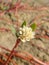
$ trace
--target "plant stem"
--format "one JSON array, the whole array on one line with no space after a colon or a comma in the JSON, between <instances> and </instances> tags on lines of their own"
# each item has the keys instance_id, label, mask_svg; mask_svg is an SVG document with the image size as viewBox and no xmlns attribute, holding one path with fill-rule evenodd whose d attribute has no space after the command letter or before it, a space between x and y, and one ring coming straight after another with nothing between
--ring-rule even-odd
<instances>
[{"instance_id":1,"label":"plant stem","mask_svg":"<svg viewBox=\"0 0 49 65\"><path fill-rule=\"evenodd\" d=\"M5 65L6 65L10 62L9 61L13 54L14 50L18 45L20 43L20 39L17 39L16 43L11 52L7 60L4 64Z\"/></svg>"}]
</instances>

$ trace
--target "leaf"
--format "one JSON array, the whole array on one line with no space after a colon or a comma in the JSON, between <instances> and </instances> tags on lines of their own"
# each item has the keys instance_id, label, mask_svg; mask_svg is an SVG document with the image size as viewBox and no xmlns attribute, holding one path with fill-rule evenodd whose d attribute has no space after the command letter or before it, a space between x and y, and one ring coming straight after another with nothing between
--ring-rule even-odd
<instances>
[{"instance_id":1,"label":"leaf","mask_svg":"<svg viewBox=\"0 0 49 65\"><path fill-rule=\"evenodd\" d=\"M17 31L16 35L17 39L19 37L19 33Z\"/></svg>"},{"instance_id":2,"label":"leaf","mask_svg":"<svg viewBox=\"0 0 49 65\"><path fill-rule=\"evenodd\" d=\"M16 30L12 24L10 27L13 34L16 34Z\"/></svg>"},{"instance_id":3,"label":"leaf","mask_svg":"<svg viewBox=\"0 0 49 65\"><path fill-rule=\"evenodd\" d=\"M26 21L24 21L21 26L21 27L26 26Z\"/></svg>"},{"instance_id":4,"label":"leaf","mask_svg":"<svg viewBox=\"0 0 49 65\"><path fill-rule=\"evenodd\" d=\"M31 26L32 30L34 31L36 28L37 26L34 22Z\"/></svg>"}]
</instances>

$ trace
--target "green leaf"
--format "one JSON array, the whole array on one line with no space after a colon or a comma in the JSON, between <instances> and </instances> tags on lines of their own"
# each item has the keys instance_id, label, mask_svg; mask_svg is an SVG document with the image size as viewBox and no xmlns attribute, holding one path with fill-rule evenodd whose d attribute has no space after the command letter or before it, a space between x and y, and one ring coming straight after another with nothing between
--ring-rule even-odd
<instances>
[{"instance_id":1,"label":"green leaf","mask_svg":"<svg viewBox=\"0 0 49 65\"><path fill-rule=\"evenodd\" d=\"M17 39L19 37L19 33L17 31L16 35Z\"/></svg>"},{"instance_id":2,"label":"green leaf","mask_svg":"<svg viewBox=\"0 0 49 65\"><path fill-rule=\"evenodd\" d=\"M24 21L21 26L21 27L26 26L26 21Z\"/></svg>"},{"instance_id":3,"label":"green leaf","mask_svg":"<svg viewBox=\"0 0 49 65\"><path fill-rule=\"evenodd\" d=\"M37 26L34 22L31 26L32 30L34 31L36 28Z\"/></svg>"},{"instance_id":4,"label":"green leaf","mask_svg":"<svg viewBox=\"0 0 49 65\"><path fill-rule=\"evenodd\" d=\"M10 27L10 28L13 34L16 34L16 30L12 24Z\"/></svg>"}]
</instances>

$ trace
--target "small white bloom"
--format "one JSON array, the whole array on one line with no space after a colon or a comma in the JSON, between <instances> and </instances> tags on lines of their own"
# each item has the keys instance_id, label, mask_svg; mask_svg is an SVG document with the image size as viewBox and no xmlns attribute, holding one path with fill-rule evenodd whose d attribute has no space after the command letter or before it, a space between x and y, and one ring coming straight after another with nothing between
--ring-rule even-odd
<instances>
[{"instance_id":1,"label":"small white bloom","mask_svg":"<svg viewBox=\"0 0 49 65\"><path fill-rule=\"evenodd\" d=\"M31 30L33 29L30 27L23 26L25 27L19 29L21 30L19 31L20 35L19 37L23 43L24 42L29 41L34 38L35 32Z\"/></svg>"},{"instance_id":2,"label":"small white bloom","mask_svg":"<svg viewBox=\"0 0 49 65\"><path fill-rule=\"evenodd\" d=\"M22 31L19 31L20 34L22 34Z\"/></svg>"}]
</instances>

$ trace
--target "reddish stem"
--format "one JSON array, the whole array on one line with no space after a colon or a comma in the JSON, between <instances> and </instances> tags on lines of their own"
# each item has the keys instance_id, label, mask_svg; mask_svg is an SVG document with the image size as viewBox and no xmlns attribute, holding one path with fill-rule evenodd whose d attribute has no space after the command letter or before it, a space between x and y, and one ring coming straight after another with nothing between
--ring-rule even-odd
<instances>
[{"instance_id":1,"label":"reddish stem","mask_svg":"<svg viewBox=\"0 0 49 65\"><path fill-rule=\"evenodd\" d=\"M0 59L0 61L3 65L4 63L4 61Z\"/></svg>"},{"instance_id":2,"label":"reddish stem","mask_svg":"<svg viewBox=\"0 0 49 65\"><path fill-rule=\"evenodd\" d=\"M12 57L14 50L18 45L20 43L20 39L17 39L16 43L11 52L7 60L4 65L7 65L9 63L9 59Z\"/></svg>"},{"instance_id":3,"label":"reddish stem","mask_svg":"<svg viewBox=\"0 0 49 65\"><path fill-rule=\"evenodd\" d=\"M4 31L2 32L7 31L12 31L10 29L4 28L0 28L0 31Z\"/></svg>"},{"instance_id":4,"label":"reddish stem","mask_svg":"<svg viewBox=\"0 0 49 65\"><path fill-rule=\"evenodd\" d=\"M46 64L36 59L36 58L29 54L25 52L21 53L22 52L14 52L13 50L14 54L12 55L16 55L14 56L21 58L30 62L33 64L35 62L37 62L39 64L46 65ZM8 51L9 51L9 50L5 49ZM9 59L10 61L10 58ZM10 52L11 52L11 51L10 51Z\"/></svg>"},{"instance_id":5,"label":"reddish stem","mask_svg":"<svg viewBox=\"0 0 49 65\"><path fill-rule=\"evenodd\" d=\"M0 53L0 55L4 56L7 60L8 56L4 53ZM12 65L17 65L16 62L15 62L11 59L8 60L10 61L14 64ZM5 63L3 62L2 62L3 64Z\"/></svg>"},{"instance_id":6,"label":"reddish stem","mask_svg":"<svg viewBox=\"0 0 49 65\"><path fill-rule=\"evenodd\" d=\"M44 38L49 40L49 36L45 35L46 36L36 35L36 38Z\"/></svg>"}]
</instances>

